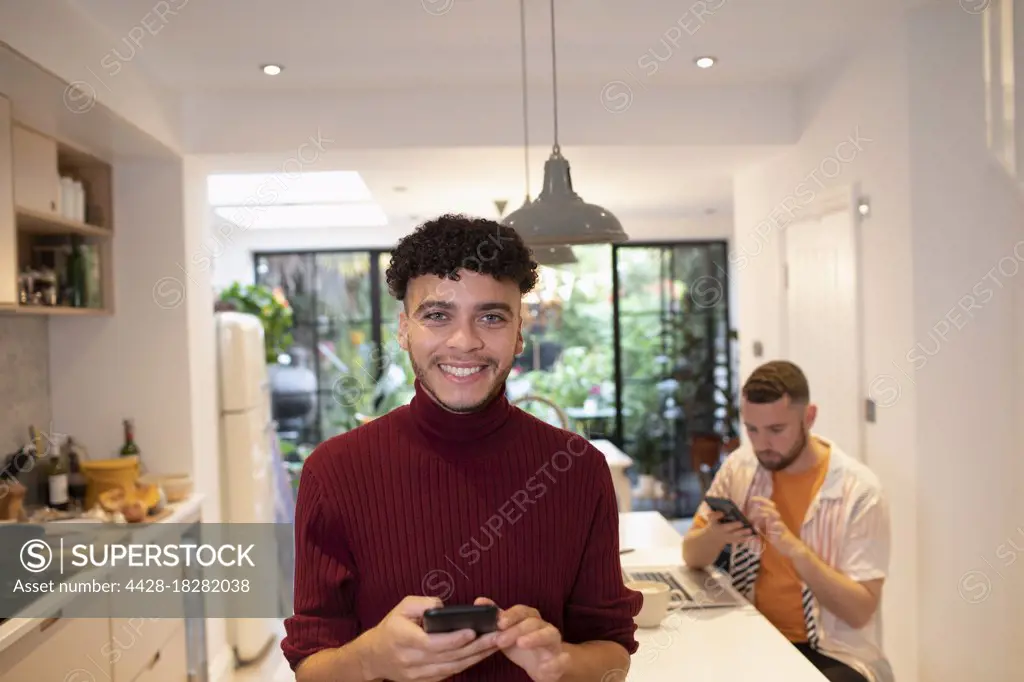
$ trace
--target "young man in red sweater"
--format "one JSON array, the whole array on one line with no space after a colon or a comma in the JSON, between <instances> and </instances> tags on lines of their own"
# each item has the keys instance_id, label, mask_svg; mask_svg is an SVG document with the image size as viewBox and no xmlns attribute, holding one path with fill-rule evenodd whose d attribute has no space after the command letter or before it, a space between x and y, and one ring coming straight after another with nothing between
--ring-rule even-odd
<instances>
[{"instance_id":1,"label":"young man in red sweater","mask_svg":"<svg viewBox=\"0 0 1024 682\"><path fill-rule=\"evenodd\" d=\"M300 481L296 514L295 614L285 621L287 635L281 646L300 682L390 680L471 680L483 682L622 682L636 649L634 617L641 607L641 595L624 587L620 569L617 504L610 473L602 454L581 437L547 424L508 404L504 386L516 355L523 351L521 298L537 284L537 262L515 231L488 220L446 215L424 224L396 246L387 274L390 292L405 304L399 319L399 346L408 353L416 375L414 400L365 425L327 440L306 460ZM470 631L427 635L421 625L424 610L446 604L495 604L500 608L498 631L477 637Z\"/></svg>"}]
</instances>

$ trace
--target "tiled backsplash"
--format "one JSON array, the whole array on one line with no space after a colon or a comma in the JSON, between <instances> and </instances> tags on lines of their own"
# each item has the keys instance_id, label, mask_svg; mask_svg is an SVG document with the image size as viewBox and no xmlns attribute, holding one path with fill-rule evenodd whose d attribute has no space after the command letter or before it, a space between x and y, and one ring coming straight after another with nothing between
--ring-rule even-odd
<instances>
[{"instance_id":1,"label":"tiled backsplash","mask_svg":"<svg viewBox=\"0 0 1024 682\"><path fill-rule=\"evenodd\" d=\"M33 424L42 429L48 429L51 416L49 389L49 360L48 321L46 317L5 315L0 315L0 459L28 441L28 425Z\"/></svg>"}]
</instances>

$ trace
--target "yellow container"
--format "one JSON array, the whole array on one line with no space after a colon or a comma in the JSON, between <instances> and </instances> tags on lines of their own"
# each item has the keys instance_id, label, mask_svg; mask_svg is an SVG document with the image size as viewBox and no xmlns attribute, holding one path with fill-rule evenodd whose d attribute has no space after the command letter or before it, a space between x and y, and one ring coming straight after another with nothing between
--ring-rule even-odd
<instances>
[{"instance_id":1,"label":"yellow container","mask_svg":"<svg viewBox=\"0 0 1024 682\"><path fill-rule=\"evenodd\" d=\"M81 463L81 468L86 480L86 488L85 509L88 510L97 504L99 495L108 490L120 488L124 490L126 494L133 495L140 468L138 455L121 457L101 460L86 460Z\"/></svg>"}]
</instances>

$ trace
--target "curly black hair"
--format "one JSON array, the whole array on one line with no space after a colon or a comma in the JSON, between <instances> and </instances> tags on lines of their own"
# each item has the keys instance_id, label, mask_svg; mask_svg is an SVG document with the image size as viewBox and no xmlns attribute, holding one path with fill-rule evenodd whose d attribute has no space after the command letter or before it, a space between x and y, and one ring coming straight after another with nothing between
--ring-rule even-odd
<instances>
[{"instance_id":1,"label":"curly black hair","mask_svg":"<svg viewBox=\"0 0 1024 682\"><path fill-rule=\"evenodd\" d=\"M410 279L424 275L432 275L457 281L460 268L488 275L500 280L511 280L517 284L522 294L530 292L536 286L538 264L534 259L531 251L516 231L495 221L458 214L445 214L419 225L414 232L401 239L392 253L386 277L390 292L397 300L404 301Z\"/></svg>"}]
</instances>

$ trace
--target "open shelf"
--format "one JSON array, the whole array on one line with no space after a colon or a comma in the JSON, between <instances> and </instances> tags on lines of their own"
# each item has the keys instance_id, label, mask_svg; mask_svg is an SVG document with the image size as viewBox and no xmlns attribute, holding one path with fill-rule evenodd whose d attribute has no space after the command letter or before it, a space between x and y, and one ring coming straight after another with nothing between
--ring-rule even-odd
<instances>
[{"instance_id":1,"label":"open shelf","mask_svg":"<svg viewBox=\"0 0 1024 682\"><path fill-rule=\"evenodd\" d=\"M101 238L108 238L113 235L111 230L76 221L56 214L50 214L23 207L16 207L15 211L18 230L35 234L51 234L55 235L68 234Z\"/></svg>"},{"instance_id":2,"label":"open shelf","mask_svg":"<svg viewBox=\"0 0 1024 682\"><path fill-rule=\"evenodd\" d=\"M21 305L8 309L0 308L0 313L10 310L18 314L57 316L106 316L111 314L110 311L100 308L71 307L67 306L22 305Z\"/></svg>"},{"instance_id":3,"label":"open shelf","mask_svg":"<svg viewBox=\"0 0 1024 682\"><path fill-rule=\"evenodd\" d=\"M4 239L10 239L14 258L7 257L0 265L0 274L15 281L14 289L5 286L5 297L0 313L52 316L100 316L113 314L113 262L112 168L108 163L7 116L6 121L11 132L11 144L5 160L9 171L0 173L13 178L13 204L10 219L3 225ZM57 305L42 305L45 300Z\"/></svg>"}]
</instances>

